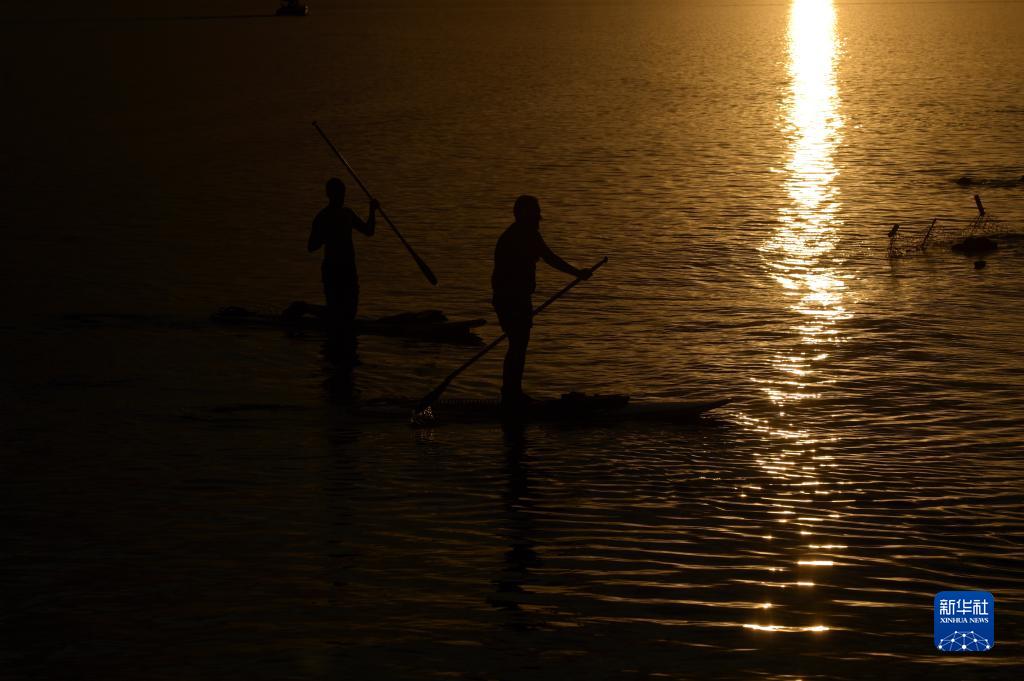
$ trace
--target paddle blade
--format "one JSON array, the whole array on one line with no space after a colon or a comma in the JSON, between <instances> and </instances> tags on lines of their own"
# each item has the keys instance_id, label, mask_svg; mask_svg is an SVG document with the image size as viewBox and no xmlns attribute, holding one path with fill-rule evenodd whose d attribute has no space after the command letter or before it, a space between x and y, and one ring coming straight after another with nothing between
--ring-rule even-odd
<instances>
[{"instance_id":1,"label":"paddle blade","mask_svg":"<svg viewBox=\"0 0 1024 681\"><path fill-rule=\"evenodd\" d=\"M414 259L420 270L431 285L436 286L438 285L438 280L430 268L420 256L410 249L410 252Z\"/></svg>"}]
</instances>

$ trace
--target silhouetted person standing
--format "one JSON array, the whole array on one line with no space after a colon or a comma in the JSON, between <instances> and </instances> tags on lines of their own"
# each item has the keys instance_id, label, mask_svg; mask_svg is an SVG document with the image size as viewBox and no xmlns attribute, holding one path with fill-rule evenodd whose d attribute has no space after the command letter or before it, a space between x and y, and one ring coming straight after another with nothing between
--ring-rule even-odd
<instances>
[{"instance_id":1,"label":"silhouetted person standing","mask_svg":"<svg viewBox=\"0 0 1024 681\"><path fill-rule=\"evenodd\" d=\"M531 400L522 392L522 380L532 324L532 295L536 288L536 262L541 259L554 268L578 278L590 279L591 269L577 269L554 254L545 242L540 232L541 211L537 198L523 194L516 200L513 210L515 222L507 228L498 240L495 250L492 278L493 304L502 330L507 334L509 344L503 367L502 404L515 407Z\"/></svg>"},{"instance_id":2,"label":"silhouetted person standing","mask_svg":"<svg viewBox=\"0 0 1024 681\"><path fill-rule=\"evenodd\" d=\"M326 194L330 203L320 211L314 219L308 243L308 252L313 252L323 246L325 251L322 266L322 281L330 322L336 328L353 334L359 296L359 288L352 232L357 230L368 236L374 235L376 214L380 204L371 199L367 221L363 221L349 208L344 205L346 188L339 178L332 178L326 182Z\"/></svg>"}]
</instances>

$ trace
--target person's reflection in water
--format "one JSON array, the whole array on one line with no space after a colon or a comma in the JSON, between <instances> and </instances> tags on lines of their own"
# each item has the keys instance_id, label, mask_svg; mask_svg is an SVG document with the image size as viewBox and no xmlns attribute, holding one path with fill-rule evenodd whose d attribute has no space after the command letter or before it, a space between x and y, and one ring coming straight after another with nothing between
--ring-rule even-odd
<instances>
[{"instance_id":1,"label":"person's reflection in water","mask_svg":"<svg viewBox=\"0 0 1024 681\"><path fill-rule=\"evenodd\" d=\"M343 331L331 331L322 347L323 369L326 375L323 385L331 401L344 402L351 402L357 400L359 396L355 386L355 369L360 363L358 355L358 338L356 334Z\"/></svg>"},{"instance_id":2,"label":"person's reflection in water","mask_svg":"<svg viewBox=\"0 0 1024 681\"><path fill-rule=\"evenodd\" d=\"M356 400L358 396L355 387L354 374L355 367L358 363L356 335L351 334L332 334L324 344L322 350L322 355L325 361L324 370L327 375L323 383L324 388L332 401L348 402Z\"/></svg>"},{"instance_id":3,"label":"person's reflection in water","mask_svg":"<svg viewBox=\"0 0 1024 681\"><path fill-rule=\"evenodd\" d=\"M529 469L526 461L527 443L523 425L505 425L504 434L506 443L505 466L507 485L502 497L505 522L504 535L510 546L505 553L502 571L494 581L495 593L487 601L494 607L510 614L506 627L523 630L536 628L529 620L529 613L521 608L528 595L523 586L529 576L530 569L541 565L541 560L534 550L535 542L530 538L534 529L531 513L530 484Z\"/></svg>"}]
</instances>

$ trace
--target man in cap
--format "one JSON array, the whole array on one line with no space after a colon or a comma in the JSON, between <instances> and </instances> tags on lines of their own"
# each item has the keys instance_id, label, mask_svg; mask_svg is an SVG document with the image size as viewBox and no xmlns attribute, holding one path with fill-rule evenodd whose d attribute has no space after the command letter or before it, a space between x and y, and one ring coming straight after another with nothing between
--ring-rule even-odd
<instances>
[{"instance_id":1,"label":"man in cap","mask_svg":"<svg viewBox=\"0 0 1024 681\"><path fill-rule=\"evenodd\" d=\"M535 196L521 195L515 202L513 209L515 222L506 229L499 239L495 249L492 279L492 302L502 329L508 336L508 347L503 366L502 405L508 407L520 407L531 400L522 390L522 380L532 324L532 295L536 288L536 262L542 260L555 269L578 278L589 279L592 273L591 269L577 269L552 252L545 242L539 230L542 217L539 202Z\"/></svg>"}]
</instances>

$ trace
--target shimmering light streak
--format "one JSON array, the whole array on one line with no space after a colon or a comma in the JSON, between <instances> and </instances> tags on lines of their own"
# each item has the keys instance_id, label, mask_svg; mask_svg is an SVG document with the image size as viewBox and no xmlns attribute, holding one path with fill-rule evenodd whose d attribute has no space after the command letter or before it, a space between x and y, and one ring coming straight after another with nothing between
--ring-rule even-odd
<instances>
[{"instance_id":1,"label":"shimmering light streak","mask_svg":"<svg viewBox=\"0 0 1024 681\"><path fill-rule=\"evenodd\" d=\"M789 155L784 168L782 182L790 202L780 209L777 230L764 248L771 276L793 301L791 308L804 322L793 325L804 347L841 342L835 324L850 316L844 305L845 280L834 264L839 222L838 170L832 157L840 141L843 122L839 111L840 99L835 77L839 50L832 0L793 0L789 21L790 87L785 106L784 133L789 141ZM778 356L773 363L779 371L803 381L799 383L782 381L763 387L770 400L779 404L820 398L821 394L811 386L831 383L824 364L829 353L815 351Z\"/></svg>"}]
</instances>

